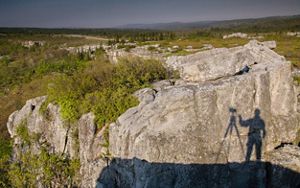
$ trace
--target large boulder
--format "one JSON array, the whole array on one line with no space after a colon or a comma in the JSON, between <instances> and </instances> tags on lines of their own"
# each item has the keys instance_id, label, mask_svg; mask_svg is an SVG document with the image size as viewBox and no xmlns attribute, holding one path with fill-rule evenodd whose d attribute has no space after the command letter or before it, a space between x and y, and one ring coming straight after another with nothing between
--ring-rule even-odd
<instances>
[{"instance_id":1,"label":"large boulder","mask_svg":"<svg viewBox=\"0 0 300 188\"><path fill-rule=\"evenodd\" d=\"M285 60L284 58L268 48L264 43L260 43L256 41L250 41L247 45L233 48L217 48L212 50L200 52L191 55L185 56L172 56L167 59L166 64L171 67L175 69L179 70L182 78L187 81L198 82L202 82L211 81L226 77L229 77L235 74L243 68L243 67L248 66L250 67L256 64L264 64L270 66L279 64Z\"/></svg>"},{"instance_id":2,"label":"large boulder","mask_svg":"<svg viewBox=\"0 0 300 188\"><path fill-rule=\"evenodd\" d=\"M296 138L299 127L299 115L297 111L297 101L291 74L291 64L282 57L261 44L254 41L244 46L230 49L216 49L184 57L179 57L172 63L170 58L167 64L181 70L182 81L177 81L175 85L171 85L153 94L150 89L144 89L139 93L140 105L130 109L118 118L116 122L110 126L110 151L114 159L109 167L103 170L98 183L99 187L186 187L240 187L255 183L255 187L266 187L271 184L275 187L287 186L292 187L299 185L299 171L294 171L282 161L268 156L284 143L292 143ZM245 65L250 67L250 71L240 72ZM285 156L290 159L294 155L290 153ZM289 173L293 179L292 183L288 180ZM281 184L275 185L277 180L282 180ZM271 174L278 179L271 179ZM278 171L281 175L275 176ZM143 92L147 97L142 97ZM272 161L277 161L273 166Z\"/></svg>"},{"instance_id":3,"label":"large boulder","mask_svg":"<svg viewBox=\"0 0 300 188\"><path fill-rule=\"evenodd\" d=\"M266 151L270 151L283 142L289 143L294 141L299 127L298 115L296 106L297 102L291 75L291 64L282 57L265 47L253 42L243 47L228 49L220 49L215 59L208 65L208 69L197 70L189 75L195 77L202 73L208 76L202 77L202 82L187 82L191 79L184 77L185 81L177 85L169 87L159 92L147 102L141 102L139 106L129 110L121 116L115 124L111 126L110 134L112 142L110 149L114 157L125 158L131 158L136 157L153 162L208 163L240 162L244 160L250 151L251 142L257 139L250 136L252 127L248 127L250 121L258 122L262 120L266 135L263 139L263 126L258 139L263 141L262 154ZM208 55L204 61L201 53L190 58L200 58L190 62L182 61L181 65L184 70L191 70L195 67L209 63L206 59L214 59ZM246 61L248 66L252 62L249 73L233 76L239 70L230 68L240 65L239 68L245 65ZM218 80L211 81L212 75L205 73L215 71L221 76ZM214 53L219 50L212 50L206 54ZM223 65L219 69L218 65L233 64L228 66Z\"/></svg>"},{"instance_id":4,"label":"large boulder","mask_svg":"<svg viewBox=\"0 0 300 188\"><path fill-rule=\"evenodd\" d=\"M150 47L157 47L157 45L147 45L145 46L140 46L132 48L129 50L124 49L119 49L114 47L111 49L107 49L106 52L111 63L118 63L119 61L119 59L131 57L139 57L145 59L154 59L160 61L165 61L164 54L157 51L151 51L147 49Z\"/></svg>"},{"instance_id":5,"label":"large boulder","mask_svg":"<svg viewBox=\"0 0 300 188\"><path fill-rule=\"evenodd\" d=\"M263 45L271 49L275 49L277 46L276 41L265 41L261 43L263 44Z\"/></svg>"}]
</instances>

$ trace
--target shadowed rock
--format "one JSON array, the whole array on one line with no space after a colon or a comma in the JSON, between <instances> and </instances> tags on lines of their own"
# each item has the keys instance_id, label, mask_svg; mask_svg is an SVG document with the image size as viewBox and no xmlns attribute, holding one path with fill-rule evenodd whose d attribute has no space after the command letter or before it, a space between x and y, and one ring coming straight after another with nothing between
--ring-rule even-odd
<instances>
[{"instance_id":1,"label":"shadowed rock","mask_svg":"<svg viewBox=\"0 0 300 188\"><path fill-rule=\"evenodd\" d=\"M215 188L224 188L228 187L235 188L245 187L262 188L266 187L279 188L283 187L296 188L300 186L300 175L298 172L291 170L279 165L275 165L268 162L252 162L220 164L191 164L169 163L152 163L135 158L131 159L121 159L117 158L112 160L109 166L103 169L99 177L97 184L97 188L176 188L204 188L208 187Z\"/></svg>"}]
</instances>

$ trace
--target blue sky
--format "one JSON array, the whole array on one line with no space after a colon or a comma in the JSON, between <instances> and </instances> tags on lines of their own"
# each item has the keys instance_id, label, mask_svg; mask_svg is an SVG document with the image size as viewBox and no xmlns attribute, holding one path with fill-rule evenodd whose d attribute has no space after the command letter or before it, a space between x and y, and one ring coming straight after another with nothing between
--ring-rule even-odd
<instances>
[{"instance_id":1,"label":"blue sky","mask_svg":"<svg viewBox=\"0 0 300 188\"><path fill-rule=\"evenodd\" d=\"M55 0L0 0L0 27L110 27L128 24L143 23L154 23L180 21L182 22L231 19L248 18L253 18L269 16L290 15L300 14L300 0L146 0Z\"/></svg>"}]
</instances>

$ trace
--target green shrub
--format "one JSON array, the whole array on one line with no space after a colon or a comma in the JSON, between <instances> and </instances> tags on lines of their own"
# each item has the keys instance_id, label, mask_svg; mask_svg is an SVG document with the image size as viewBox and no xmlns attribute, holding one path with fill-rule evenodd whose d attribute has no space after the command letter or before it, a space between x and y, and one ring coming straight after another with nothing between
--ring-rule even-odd
<instances>
[{"instance_id":1,"label":"green shrub","mask_svg":"<svg viewBox=\"0 0 300 188\"><path fill-rule=\"evenodd\" d=\"M10 157L12 150L11 142L10 141L6 139L0 138L0 187L10 187L9 177L8 175L9 163Z\"/></svg>"},{"instance_id":2,"label":"green shrub","mask_svg":"<svg viewBox=\"0 0 300 188\"><path fill-rule=\"evenodd\" d=\"M74 72L82 67L84 63L83 61L75 60L76 61L61 60L61 61L50 63L52 62L43 62L38 65L35 69L35 74L41 76L48 74L52 72L56 72L63 73L70 75L74 73Z\"/></svg>"},{"instance_id":3,"label":"green shrub","mask_svg":"<svg viewBox=\"0 0 300 188\"><path fill-rule=\"evenodd\" d=\"M156 51L157 49L153 46L149 46L148 49L150 51Z\"/></svg>"},{"instance_id":4,"label":"green shrub","mask_svg":"<svg viewBox=\"0 0 300 188\"><path fill-rule=\"evenodd\" d=\"M5 173L7 178L3 185L8 185L12 184L13 187L36 187L37 181L46 187L52 187L54 182L61 187L71 186L77 181L76 177L80 167L80 163L79 159L70 159L69 157L62 154L54 153L49 153L49 149L47 148L47 144L44 143L44 145L40 147L40 154L33 154L30 147L25 147L22 151L14 161L9 164L7 163L5 167L8 169ZM31 143L36 142L39 135L32 134L28 132L26 125L24 120L17 128L17 133L23 142L21 146L22 147L31 145ZM0 185L3 180L1 175L1 179ZM11 148L5 148L7 150Z\"/></svg>"},{"instance_id":5,"label":"green shrub","mask_svg":"<svg viewBox=\"0 0 300 188\"><path fill-rule=\"evenodd\" d=\"M110 64L107 59L103 59L89 63L83 71L73 76L61 76L48 90L48 102L53 102L60 105L62 117L68 121L74 121L79 118L82 114L90 111L94 112L98 126L102 127L106 124L113 122L123 113L129 108L138 105L138 100L131 94L137 90L145 87L149 87L151 83L156 81L174 77L176 74L167 70L162 63L154 60L145 60L137 58L131 59L123 59L117 64Z\"/></svg>"},{"instance_id":6,"label":"green shrub","mask_svg":"<svg viewBox=\"0 0 300 188\"><path fill-rule=\"evenodd\" d=\"M83 105L85 106L87 111L86 112L90 111L94 112L98 126L101 127L108 123L110 123L114 121L123 113L129 108L138 105L138 101L135 97L131 95L130 90L125 87L121 88L121 87L114 90L110 88L104 89L87 95Z\"/></svg>"},{"instance_id":7,"label":"green shrub","mask_svg":"<svg viewBox=\"0 0 300 188\"><path fill-rule=\"evenodd\" d=\"M298 84L300 85L300 76L297 76L293 77L294 81Z\"/></svg>"},{"instance_id":8,"label":"green shrub","mask_svg":"<svg viewBox=\"0 0 300 188\"><path fill-rule=\"evenodd\" d=\"M31 139L27 126L27 122L28 121L24 120L17 126L16 132L18 137L19 136L21 138L24 144L29 145L31 144Z\"/></svg>"},{"instance_id":9,"label":"green shrub","mask_svg":"<svg viewBox=\"0 0 300 188\"><path fill-rule=\"evenodd\" d=\"M12 162L10 165L8 174L9 176L10 181L13 187L21 188L24 187L35 187L36 183L36 179L38 175L39 166L38 165L37 160L37 156L32 155L29 151L23 153L22 154L19 161Z\"/></svg>"},{"instance_id":10,"label":"green shrub","mask_svg":"<svg viewBox=\"0 0 300 188\"><path fill-rule=\"evenodd\" d=\"M70 186L70 187L78 182L76 177L80 167L80 163L78 159L70 159L70 158L60 154L51 154L43 147L40 154L38 155L33 154L29 151L23 152L19 161L15 161L10 164L8 175L11 183L13 187L23 188L24 187L36 187L37 181L37 177L39 182L46 187L52 187L54 182L61 187Z\"/></svg>"},{"instance_id":11,"label":"green shrub","mask_svg":"<svg viewBox=\"0 0 300 188\"><path fill-rule=\"evenodd\" d=\"M119 49L123 49L127 52L130 52L131 49L136 47L133 45L129 45L119 44L117 48Z\"/></svg>"},{"instance_id":12,"label":"green shrub","mask_svg":"<svg viewBox=\"0 0 300 188\"><path fill-rule=\"evenodd\" d=\"M54 181L59 184L63 187L65 185L71 185L74 183L74 179L79 170L80 166L80 163L78 159L74 159L72 160L68 157L62 155L56 154L49 154L49 153L46 149L42 149L42 151L38 157L37 161L38 161L39 166L43 167L42 168L41 177L41 182L44 186L51 187L51 183Z\"/></svg>"}]
</instances>

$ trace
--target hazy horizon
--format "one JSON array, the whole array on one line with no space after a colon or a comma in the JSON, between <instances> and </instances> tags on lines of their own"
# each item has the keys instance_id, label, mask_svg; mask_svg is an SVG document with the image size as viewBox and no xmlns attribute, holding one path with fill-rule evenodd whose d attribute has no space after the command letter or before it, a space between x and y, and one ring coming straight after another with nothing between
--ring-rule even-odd
<instances>
[{"instance_id":1,"label":"hazy horizon","mask_svg":"<svg viewBox=\"0 0 300 188\"><path fill-rule=\"evenodd\" d=\"M226 2L219 0L212 0L209 2L202 0L188 0L184 1L174 0L173 1L161 0L144 1L138 0L85 0L54 0L50 1L44 0L28 0L24 1L16 0L0 0L0 27L25 27L48 28L107 28L121 26L131 24L148 24L178 22L186 22L209 21L226 20L256 18L279 16L300 15L300 0L254 0L250 1L242 0L227 0Z\"/></svg>"}]
</instances>

